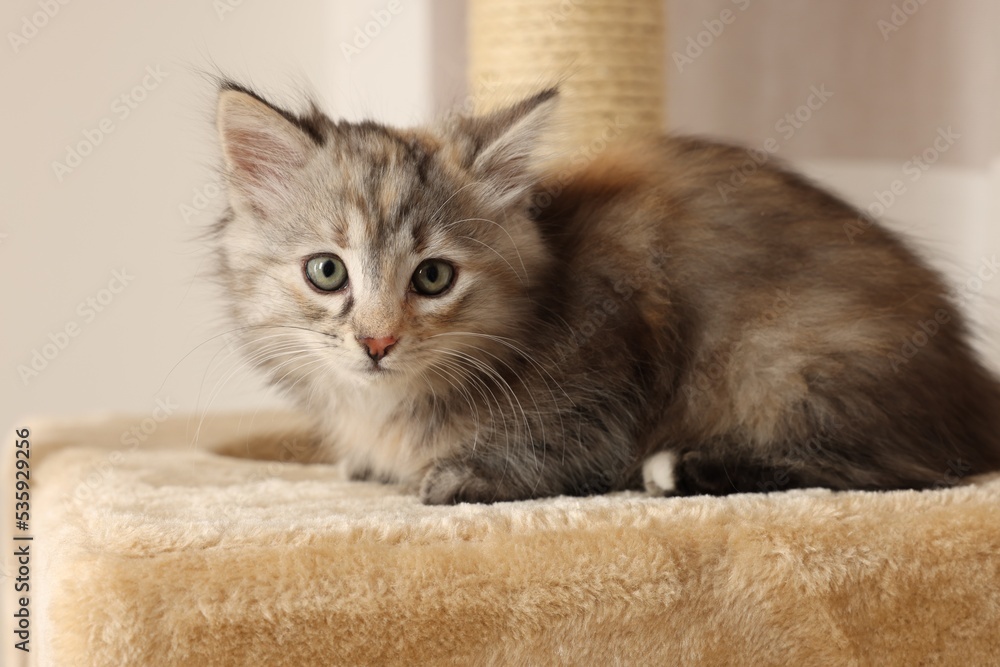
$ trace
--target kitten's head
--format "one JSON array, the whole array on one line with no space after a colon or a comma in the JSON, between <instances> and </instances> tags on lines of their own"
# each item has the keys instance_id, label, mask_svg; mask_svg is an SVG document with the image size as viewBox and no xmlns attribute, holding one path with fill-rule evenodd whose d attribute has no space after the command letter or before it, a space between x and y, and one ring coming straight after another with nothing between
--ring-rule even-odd
<instances>
[{"instance_id":1,"label":"kitten's head","mask_svg":"<svg viewBox=\"0 0 1000 667\"><path fill-rule=\"evenodd\" d=\"M502 340L518 332L549 259L538 230L527 214L536 145L555 101L555 90L547 91L502 111L480 118L456 117L436 129L397 130L374 123L335 123L316 110L300 117L274 107L254 93L234 85L224 85L219 98L217 116L230 208L218 227L218 271L229 295L237 332L252 362L269 368L275 381L309 390L317 383L347 387L377 385L408 389L446 384L510 346Z\"/></svg>"}]
</instances>

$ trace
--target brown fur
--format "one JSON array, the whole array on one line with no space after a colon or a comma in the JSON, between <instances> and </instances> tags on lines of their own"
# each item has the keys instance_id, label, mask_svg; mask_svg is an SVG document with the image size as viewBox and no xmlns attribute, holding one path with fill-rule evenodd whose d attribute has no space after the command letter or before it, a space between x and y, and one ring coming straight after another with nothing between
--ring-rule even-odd
<instances>
[{"instance_id":1,"label":"brown fur","mask_svg":"<svg viewBox=\"0 0 1000 667\"><path fill-rule=\"evenodd\" d=\"M335 124L316 112L302 119L267 105L260 97L230 86L222 94L219 118L233 210L218 227L221 277L250 356L316 416L318 433L355 474L413 483L426 503L484 502L639 487L644 457L659 450L675 452L676 493L724 493L810 486L875 489L934 486L1000 467L999 386L970 351L966 327L940 279L896 237L835 197L774 163L764 164L742 187L719 190L746 158L744 150L699 139L663 137L608 151L590 163L559 165L539 174L535 149L556 96L551 90L486 118L454 118L440 127L414 131L393 130L373 123ZM350 287L334 295L308 289L298 267L306 256L325 252L344 255ZM431 300L405 289L416 264L433 257L455 265L455 288ZM364 356L355 338L391 334L400 340L380 365ZM903 345L906 340L923 341L914 355ZM845 233L862 219L864 234Z\"/></svg>"},{"instance_id":2,"label":"brown fur","mask_svg":"<svg viewBox=\"0 0 1000 667\"><path fill-rule=\"evenodd\" d=\"M682 491L720 493L818 485L839 488L923 487L998 467L997 384L970 352L963 317L947 299L945 284L894 236L876 224L852 244L844 228L861 216L856 210L778 166L769 165L723 203L716 188L747 158L743 151L701 140L670 138L645 151L632 148L621 159L631 166L586 165L556 201L546 226L574 239L571 261L582 267L599 262L614 265L610 275L622 275L649 255L648 248L662 248L669 258L640 295L635 318L657 330L680 334L660 350L646 345L658 370L655 398L643 436L645 450L670 449L680 453L678 476ZM923 329L936 331L913 358L903 357L902 344ZM610 190L621 188L622 174L643 174L632 191L596 206ZM599 230L628 229L621 236L589 229L591 224ZM611 177L601 185L601 171Z\"/></svg>"}]
</instances>

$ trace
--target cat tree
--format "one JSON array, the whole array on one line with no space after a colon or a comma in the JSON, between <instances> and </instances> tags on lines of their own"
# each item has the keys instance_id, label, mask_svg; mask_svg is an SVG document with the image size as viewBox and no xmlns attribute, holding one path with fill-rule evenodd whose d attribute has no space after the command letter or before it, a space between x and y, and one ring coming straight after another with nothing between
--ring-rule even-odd
<instances>
[{"instance_id":1,"label":"cat tree","mask_svg":"<svg viewBox=\"0 0 1000 667\"><path fill-rule=\"evenodd\" d=\"M559 84L561 95L559 116L554 126L561 132L553 149L567 158L599 152L601 139L651 135L663 130L665 95L665 22L663 0L472 0L469 4L469 83L477 112L485 113L550 86Z\"/></svg>"},{"instance_id":2,"label":"cat tree","mask_svg":"<svg viewBox=\"0 0 1000 667\"><path fill-rule=\"evenodd\" d=\"M161 423L140 448L124 449L119 438L139 420L128 417L66 422L33 421L32 651L38 665L499 665L995 665L1000 663L1000 477L971 486L927 492L839 493L817 490L759 495L665 499L633 494L429 508L394 486L345 481L334 466L294 463L295 446L280 446L295 420L289 416L247 414L234 417L212 416L202 425L198 448L191 447L198 418L175 417ZM215 452L245 450L249 442L270 443L279 462L230 458ZM5 666L26 665L7 634ZM5 494L4 511L13 514L12 494ZM12 457L5 457L6 479L12 479ZM17 573L7 553L7 573Z\"/></svg>"}]
</instances>

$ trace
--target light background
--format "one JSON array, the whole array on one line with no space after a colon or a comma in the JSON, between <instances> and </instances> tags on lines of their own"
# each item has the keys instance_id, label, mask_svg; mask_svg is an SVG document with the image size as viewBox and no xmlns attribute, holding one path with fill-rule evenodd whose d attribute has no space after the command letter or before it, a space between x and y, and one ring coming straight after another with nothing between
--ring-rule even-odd
<instances>
[{"instance_id":1,"label":"light background","mask_svg":"<svg viewBox=\"0 0 1000 667\"><path fill-rule=\"evenodd\" d=\"M212 261L199 237L223 208L222 195L213 196L218 155L212 126L213 84L203 73L221 71L297 107L303 89L311 91L330 113L351 118L368 116L398 124L422 123L465 95L464 3L401 0L402 9L360 52L347 59L342 49L387 1L274 3L261 0L148 3L17 0L0 8L5 45L0 64L3 85L2 216L0 220L0 311L3 315L0 423L23 423L26 416L128 411L148 415L159 398L184 412L277 405L281 401L235 362L220 338L219 300L206 276ZM992 33L1000 22L1000 3L969 0L939 3L852 0L838 3L710 0L696 3L668 2L668 123L675 130L719 135L757 146L777 134L775 123L806 101L811 86L825 86L834 95L781 145L779 154L864 207L896 179L904 178L906 190L888 210L889 223L908 232L956 285L967 284L1000 247L998 224L1000 47ZM980 344L994 365L1000 357L999 281L989 277L964 304L979 322ZM904 177L903 163L932 145L938 129L950 126L961 136L917 182ZM106 118L115 128L60 181L52 163L65 161L67 147L85 140ZM88 323L77 309L82 301L100 296L115 271L123 269L135 279ZM18 370L72 322L80 332L26 383ZM112 105L143 81L148 66L167 74L123 119ZM44 5L59 9L25 44L10 44ZM673 54L686 51L689 38L708 45L680 68ZM726 9L735 17L718 35L705 36L704 30ZM892 21L894 4L914 11L893 31L878 22Z\"/></svg>"}]
</instances>

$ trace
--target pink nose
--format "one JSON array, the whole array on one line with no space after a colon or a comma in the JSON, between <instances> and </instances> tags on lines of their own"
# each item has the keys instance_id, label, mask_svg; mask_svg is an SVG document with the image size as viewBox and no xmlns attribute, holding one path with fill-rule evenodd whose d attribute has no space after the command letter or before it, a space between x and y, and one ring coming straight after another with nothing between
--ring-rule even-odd
<instances>
[{"instance_id":1,"label":"pink nose","mask_svg":"<svg viewBox=\"0 0 1000 667\"><path fill-rule=\"evenodd\" d=\"M389 335L381 337L358 337L359 342L365 347L368 354L374 361L378 361L388 354L389 350L398 340L395 336Z\"/></svg>"}]
</instances>

